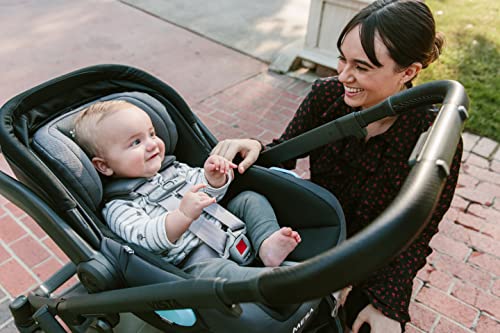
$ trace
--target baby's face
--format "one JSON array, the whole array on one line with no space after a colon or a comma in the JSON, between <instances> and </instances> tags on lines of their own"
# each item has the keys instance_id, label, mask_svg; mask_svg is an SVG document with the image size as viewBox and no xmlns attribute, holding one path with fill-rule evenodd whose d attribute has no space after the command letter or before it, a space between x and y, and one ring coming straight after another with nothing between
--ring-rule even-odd
<instances>
[{"instance_id":1,"label":"baby's face","mask_svg":"<svg viewBox=\"0 0 500 333\"><path fill-rule=\"evenodd\" d=\"M101 157L104 160L107 167L108 173L101 171L105 175L122 178L152 177L159 171L165 154L165 147L163 142L156 134L150 118L144 111L134 106L130 106L122 110L117 111L101 120L98 125L98 145Z\"/></svg>"}]
</instances>

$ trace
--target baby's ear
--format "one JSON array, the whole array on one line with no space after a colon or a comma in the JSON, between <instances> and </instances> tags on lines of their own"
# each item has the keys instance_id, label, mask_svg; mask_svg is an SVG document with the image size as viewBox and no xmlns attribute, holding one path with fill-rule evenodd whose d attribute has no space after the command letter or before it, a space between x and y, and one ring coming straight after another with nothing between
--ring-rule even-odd
<instances>
[{"instance_id":1,"label":"baby's ear","mask_svg":"<svg viewBox=\"0 0 500 333\"><path fill-rule=\"evenodd\" d=\"M105 160L105 159L98 157L93 157L92 159L92 163L97 171L106 176L110 176L113 175L114 172L109 166Z\"/></svg>"}]
</instances>

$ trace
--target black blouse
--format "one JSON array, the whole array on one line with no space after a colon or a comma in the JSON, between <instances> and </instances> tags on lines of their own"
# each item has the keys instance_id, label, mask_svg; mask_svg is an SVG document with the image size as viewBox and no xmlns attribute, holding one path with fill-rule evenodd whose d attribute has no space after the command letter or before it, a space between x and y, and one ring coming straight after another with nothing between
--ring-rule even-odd
<instances>
[{"instance_id":1,"label":"black blouse","mask_svg":"<svg viewBox=\"0 0 500 333\"><path fill-rule=\"evenodd\" d=\"M436 113L429 110L411 110L399 116L386 133L372 137L367 141L351 137L329 144L310 152L310 172L312 181L330 190L339 200L345 213L348 236L352 236L377 218L389 205L398 193L410 170L408 159L421 133L427 130L434 120ZM369 298L371 304L388 316L402 323L410 320L408 310L412 289L412 283L419 269L425 265L427 256L431 253L429 242L438 229L438 224L449 207L452 199L457 181L462 151L461 141L455 155L451 169L451 174L447 180L438 204L429 224L415 241L403 252L386 266L373 273L370 277L355 287L363 290ZM273 141L272 145L282 142L320 125L357 110L343 103L344 91L343 86L335 77L316 81L281 137ZM282 165L290 169L295 168L296 160L287 162Z\"/></svg>"}]
</instances>

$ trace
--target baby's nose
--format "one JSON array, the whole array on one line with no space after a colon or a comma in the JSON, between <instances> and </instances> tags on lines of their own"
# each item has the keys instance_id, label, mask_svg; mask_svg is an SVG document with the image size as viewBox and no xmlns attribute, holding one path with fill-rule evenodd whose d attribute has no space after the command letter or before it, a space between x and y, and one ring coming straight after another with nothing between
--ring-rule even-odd
<instances>
[{"instance_id":1,"label":"baby's nose","mask_svg":"<svg viewBox=\"0 0 500 333\"><path fill-rule=\"evenodd\" d=\"M146 149L148 150L152 150L156 148L157 144L155 140L151 138L148 138L148 139L146 143Z\"/></svg>"}]
</instances>

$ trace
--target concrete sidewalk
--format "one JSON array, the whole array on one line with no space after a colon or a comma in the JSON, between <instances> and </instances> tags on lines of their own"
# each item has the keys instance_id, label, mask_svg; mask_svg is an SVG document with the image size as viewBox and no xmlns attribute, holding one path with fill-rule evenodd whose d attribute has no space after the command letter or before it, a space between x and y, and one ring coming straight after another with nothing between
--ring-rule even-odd
<instances>
[{"instance_id":1,"label":"concrete sidewalk","mask_svg":"<svg viewBox=\"0 0 500 333\"><path fill-rule=\"evenodd\" d=\"M0 79L0 105L17 94L49 79L84 66L100 63L121 63L141 68L170 84L183 95L194 111L219 139L234 137L255 137L267 142L282 131L310 87L308 83L267 71L267 64L233 50L116 0L65 1L61 0L26 0L9 3L0 2L0 24L1 38L0 63L3 69ZM491 333L500 331L500 150L497 142L470 134L464 134L465 151L459 183L451 208L440 226L440 231L431 242L434 251L414 282L413 300L410 308L413 321L407 326L407 332L466 332ZM0 198L0 332L16 332L7 308L11 299L30 291L69 260L32 219L5 199ZM307 177L307 161L302 159L298 172ZM2 157L0 169L10 172Z\"/></svg>"}]
</instances>

